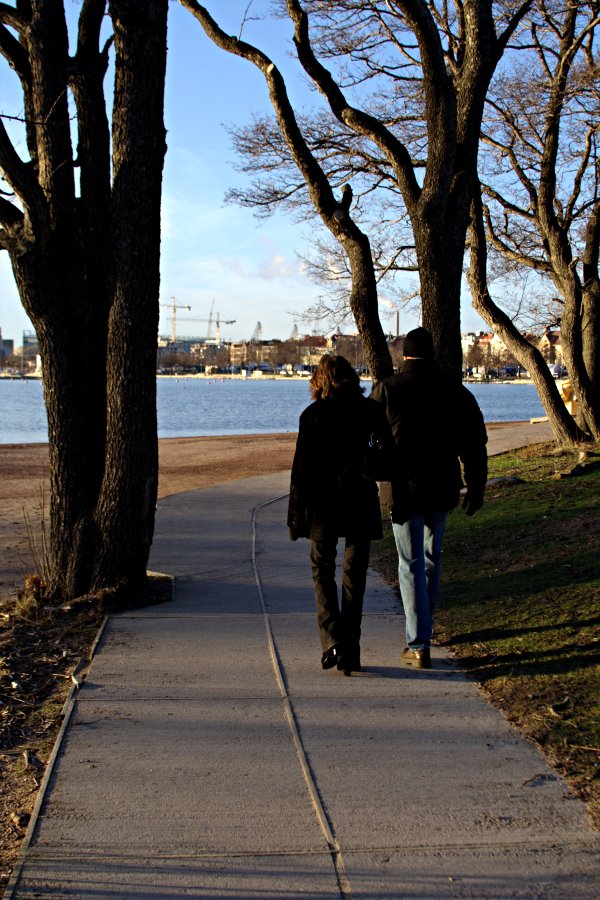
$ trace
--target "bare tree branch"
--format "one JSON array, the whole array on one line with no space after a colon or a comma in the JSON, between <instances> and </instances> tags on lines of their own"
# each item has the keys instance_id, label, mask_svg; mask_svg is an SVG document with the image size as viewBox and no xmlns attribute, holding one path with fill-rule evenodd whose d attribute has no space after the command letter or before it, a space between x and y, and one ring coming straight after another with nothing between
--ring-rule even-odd
<instances>
[{"instance_id":1,"label":"bare tree branch","mask_svg":"<svg viewBox=\"0 0 600 900\"><path fill-rule=\"evenodd\" d=\"M10 140L3 123L0 119L0 171L6 181L25 206L32 218L41 221L46 212L46 205L43 194L30 164L24 163L16 152Z\"/></svg>"}]
</instances>

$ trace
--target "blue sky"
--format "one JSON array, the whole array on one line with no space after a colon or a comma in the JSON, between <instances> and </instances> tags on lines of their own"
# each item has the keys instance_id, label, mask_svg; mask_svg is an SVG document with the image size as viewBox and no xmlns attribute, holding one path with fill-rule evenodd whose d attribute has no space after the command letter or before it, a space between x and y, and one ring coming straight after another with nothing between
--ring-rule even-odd
<instances>
[{"instance_id":1,"label":"blue sky","mask_svg":"<svg viewBox=\"0 0 600 900\"><path fill-rule=\"evenodd\" d=\"M264 78L253 66L214 47L195 20L175 2L169 5L169 53L165 107L168 150L164 170L161 270L161 304L190 305L191 311L177 310L177 334L205 335L207 321L212 307L223 322L234 318L236 324L220 326L224 340L248 340L260 320L263 338L288 338L297 320L300 333L312 331L310 323L298 321L297 315L314 303L321 289L307 278L295 253L308 249L309 228L281 214L260 222L247 210L222 203L227 188L241 183L243 176L234 170L235 155L224 125L248 122L251 112L270 109ZM312 97L286 55L290 29L286 22L250 21L246 24L243 37L266 50L288 77L288 88L293 101L308 106ZM20 345L22 330L31 328L19 300L6 252L0 254L0 324L2 335ZM248 0L230 0L226 3L207 4L225 29L236 35ZM5 76L0 87L0 112L11 115L20 113L20 94ZM467 305L463 315L463 331L484 328L482 322ZM401 333L418 324L418 314L400 314ZM170 334L170 310L161 306L160 334ZM381 307L384 328L391 330L394 326L384 302ZM263 0L256 0L253 9L259 10Z\"/></svg>"}]
</instances>

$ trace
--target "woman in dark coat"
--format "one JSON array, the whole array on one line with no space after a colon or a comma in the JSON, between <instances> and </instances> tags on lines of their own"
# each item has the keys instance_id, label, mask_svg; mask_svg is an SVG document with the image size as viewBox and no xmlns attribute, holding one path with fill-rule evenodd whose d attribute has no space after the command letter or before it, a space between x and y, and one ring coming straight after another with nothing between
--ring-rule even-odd
<instances>
[{"instance_id":1,"label":"woman in dark coat","mask_svg":"<svg viewBox=\"0 0 600 900\"><path fill-rule=\"evenodd\" d=\"M377 483L364 475L366 454L370 435L387 435L389 427L380 404L364 397L358 374L343 356L324 355L310 381L313 403L301 413L296 450L292 467L288 519L290 539L305 537L311 540L311 561L319 632L322 649L321 667L328 669L335 666L346 674L360 670L360 643L362 609L371 540L383 537ZM345 537L340 606L336 581L336 559L337 541Z\"/></svg>"}]
</instances>

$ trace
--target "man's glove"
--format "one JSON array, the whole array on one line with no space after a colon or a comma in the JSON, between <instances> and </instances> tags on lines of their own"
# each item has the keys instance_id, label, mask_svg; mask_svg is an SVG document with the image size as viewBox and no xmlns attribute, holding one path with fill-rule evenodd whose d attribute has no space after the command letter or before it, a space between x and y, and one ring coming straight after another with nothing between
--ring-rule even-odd
<instances>
[{"instance_id":1,"label":"man's glove","mask_svg":"<svg viewBox=\"0 0 600 900\"><path fill-rule=\"evenodd\" d=\"M483 505L483 493L467 490L463 503L463 508L468 516L474 515Z\"/></svg>"}]
</instances>

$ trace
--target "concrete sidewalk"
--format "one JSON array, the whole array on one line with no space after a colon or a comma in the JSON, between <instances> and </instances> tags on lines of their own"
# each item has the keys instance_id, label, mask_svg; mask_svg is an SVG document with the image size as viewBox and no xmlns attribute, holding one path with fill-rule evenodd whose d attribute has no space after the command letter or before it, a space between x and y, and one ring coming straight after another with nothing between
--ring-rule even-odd
<instances>
[{"instance_id":1,"label":"concrete sidewalk","mask_svg":"<svg viewBox=\"0 0 600 900\"><path fill-rule=\"evenodd\" d=\"M283 473L172 496L160 502L151 568L176 575L175 602L109 618L86 681L77 695L40 812L6 897L68 898L361 898L600 898L600 836L589 829L584 808L533 747L521 740L439 647L431 671L416 672L399 666L404 624L395 594L372 573L366 596L362 648L365 671L350 678L320 669L307 541L289 542L285 526L288 474ZM509 446L515 429L505 429L503 438Z\"/></svg>"}]
</instances>

